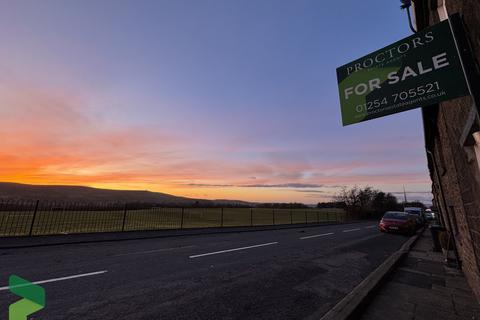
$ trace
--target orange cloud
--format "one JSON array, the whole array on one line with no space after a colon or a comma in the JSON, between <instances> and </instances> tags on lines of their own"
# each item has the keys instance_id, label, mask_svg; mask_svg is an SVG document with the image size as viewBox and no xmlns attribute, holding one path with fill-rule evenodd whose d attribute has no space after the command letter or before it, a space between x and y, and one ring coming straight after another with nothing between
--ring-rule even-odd
<instances>
[{"instance_id":1,"label":"orange cloud","mask_svg":"<svg viewBox=\"0 0 480 320\"><path fill-rule=\"evenodd\" d=\"M41 184L64 184L114 188L147 189L195 197L218 198L231 198L260 201L299 201L298 196L312 197L313 193L304 195L293 190L303 184L307 186L353 184L428 184L428 177L413 172L390 174L379 172L378 169L404 165L400 159L398 163L359 161L310 161L300 156L291 158L275 155L275 150L259 149L254 152L258 156L253 159L235 156L246 151L242 145L237 152L234 145L212 147L207 140L201 144L195 137L183 137L164 132L160 128L140 127L105 120L99 110L92 110L87 99L78 94L33 86L16 84L0 79L0 181ZM328 194L317 192L316 197L325 198ZM204 145L210 145L207 151Z\"/></svg>"},{"instance_id":2,"label":"orange cloud","mask_svg":"<svg viewBox=\"0 0 480 320\"><path fill-rule=\"evenodd\" d=\"M110 181L142 179L141 168L138 173L135 165L145 161L149 162L148 157L152 155L161 156L161 151L156 152L151 150L159 150L179 142L179 139L144 128L107 126L104 122L89 115L88 103L74 95L49 91L25 86L13 87L2 84L0 94L0 179L4 181L12 181L32 183L64 183L68 184L85 183L90 184L102 181ZM151 161L145 165L152 165ZM147 176L146 171L142 176Z\"/></svg>"}]
</instances>

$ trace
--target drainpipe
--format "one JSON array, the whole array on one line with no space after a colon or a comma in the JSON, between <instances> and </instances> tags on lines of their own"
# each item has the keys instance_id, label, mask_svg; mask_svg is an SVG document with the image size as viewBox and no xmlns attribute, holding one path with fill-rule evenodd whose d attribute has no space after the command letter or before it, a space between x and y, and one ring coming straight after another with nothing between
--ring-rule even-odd
<instances>
[{"instance_id":1,"label":"drainpipe","mask_svg":"<svg viewBox=\"0 0 480 320\"><path fill-rule=\"evenodd\" d=\"M459 269L461 269L461 261L457 250L455 238L453 235L453 229L449 216L448 207L445 198L442 185L440 178L438 169L433 153L427 149L426 150L427 154L429 155L431 159L434 166L434 169L435 173L438 183L439 189L444 207L447 215L446 219L448 223L448 226L452 235L453 247L455 257L458 270Z\"/></svg>"}]
</instances>

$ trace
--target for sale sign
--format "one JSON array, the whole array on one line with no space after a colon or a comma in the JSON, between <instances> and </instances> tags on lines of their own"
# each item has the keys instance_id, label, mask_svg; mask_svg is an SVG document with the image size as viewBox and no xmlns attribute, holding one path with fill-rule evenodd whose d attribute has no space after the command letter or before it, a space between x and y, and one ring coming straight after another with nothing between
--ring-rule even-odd
<instances>
[{"instance_id":1,"label":"for sale sign","mask_svg":"<svg viewBox=\"0 0 480 320\"><path fill-rule=\"evenodd\" d=\"M338 68L337 73L343 125L348 125L416 108L430 105L470 94L468 89L455 43L448 21L448 19L440 23L361 58Z\"/></svg>"}]
</instances>

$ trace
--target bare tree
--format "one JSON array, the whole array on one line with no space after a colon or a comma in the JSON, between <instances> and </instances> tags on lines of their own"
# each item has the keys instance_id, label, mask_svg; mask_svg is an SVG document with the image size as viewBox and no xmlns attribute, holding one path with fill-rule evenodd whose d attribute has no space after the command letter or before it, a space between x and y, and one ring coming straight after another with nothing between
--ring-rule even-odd
<instances>
[{"instance_id":1,"label":"bare tree","mask_svg":"<svg viewBox=\"0 0 480 320\"><path fill-rule=\"evenodd\" d=\"M389 193L386 193L368 186L360 189L358 186L350 187L343 186L335 196L334 199L338 202L344 203L346 208L349 213L357 215L361 217L369 217L378 216L389 210L398 210L399 206L396 197Z\"/></svg>"}]
</instances>

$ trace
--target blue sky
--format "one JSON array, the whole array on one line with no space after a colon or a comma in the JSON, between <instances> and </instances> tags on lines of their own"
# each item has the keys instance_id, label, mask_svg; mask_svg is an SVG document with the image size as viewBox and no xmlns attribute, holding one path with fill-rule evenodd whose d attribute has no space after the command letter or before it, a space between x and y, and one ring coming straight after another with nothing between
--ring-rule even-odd
<instances>
[{"instance_id":1,"label":"blue sky","mask_svg":"<svg viewBox=\"0 0 480 320\"><path fill-rule=\"evenodd\" d=\"M430 183L427 173L420 111L415 110L342 128L335 69L339 66L409 35L406 14L399 9L399 2L374 0L362 1L177 1L0 1L0 37L5 41L0 56L0 110L4 139L0 154L0 179L6 181L55 184L77 184L113 188L146 189L203 198L231 198L260 201L295 201L311 203L329 199L341 185L371 185L387 191L401 191L404 184L414 198L430 200Z\"/></svg>"}]
</instances>

